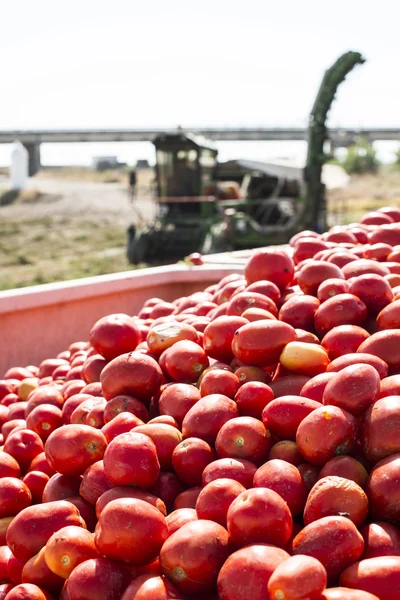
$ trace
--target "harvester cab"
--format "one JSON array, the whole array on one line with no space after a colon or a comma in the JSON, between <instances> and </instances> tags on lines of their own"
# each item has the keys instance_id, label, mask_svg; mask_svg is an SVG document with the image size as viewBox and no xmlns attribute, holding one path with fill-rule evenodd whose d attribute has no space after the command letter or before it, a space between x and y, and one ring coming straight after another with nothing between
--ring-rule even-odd
<instances>
[{"instance_id":1,"label":"harvester cab","mask_svg":"<svg viewBox=\"0 0 400 600\"><path fill-rule=\"evenodd\" d=\"M217 168L217 157L218 151L212 142L201 136L181 132L183 133L159 135L154 141L156 153L156 174L158 198L163 202L172 203L175 198L199 198L206 196L215 195Z\"/></svg>"},{"instance_id":2,"label":"harvester cab","mask_svg":"<svg viewBox=\"0 0 400 600\"><path fill-rule=\"evenodd\" d=\"M182 132L159 135L153 142L156 152L156 196L153 200L156 204L156 215L153 222L136 226L131 226L128 231L128 258L131 263L135 263L177 259L197 250L202 247L205 237L211 226L219 217L219 209L216 202L217 190L217 150L213 143L202 136Z\"/></svg>"}]
</instances>

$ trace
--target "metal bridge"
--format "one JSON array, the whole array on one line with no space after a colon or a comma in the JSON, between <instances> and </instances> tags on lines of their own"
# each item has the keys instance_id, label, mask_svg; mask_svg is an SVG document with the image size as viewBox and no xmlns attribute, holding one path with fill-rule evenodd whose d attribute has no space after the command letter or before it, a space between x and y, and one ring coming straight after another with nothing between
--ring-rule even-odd
<instances>
[{"instance_id":1,"label":"metal bridge","mask_svg":"<svg viewBox=\"0 0 400 600\"><path fill-rule=\"evenodd\" d=\"M97 142L150 142L158 135L164 133L175 133L179 131L189 131L203 135L215 141L303 141L307 138L307 128L283 128L249 127L243 128L235 127L213 128L188 127L175 129L98 129L42 130L18 130L0 131L0 143L11 143L18 139L29 151L30 173L33 174L40 169L40 143L74 143ZM400 128L331 128L328 134L330 141L334 148L349 146L362 136L371 142L378 141L400 141Z\"/></svg>"}]
</instances>

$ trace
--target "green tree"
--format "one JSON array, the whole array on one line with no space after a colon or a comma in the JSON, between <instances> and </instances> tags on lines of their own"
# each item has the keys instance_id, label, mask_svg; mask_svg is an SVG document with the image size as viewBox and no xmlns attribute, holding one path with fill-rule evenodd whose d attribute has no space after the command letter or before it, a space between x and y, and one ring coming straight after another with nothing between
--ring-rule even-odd
<instances>
[{"instance_id":1,"label":"green tree","mask_svg":"<svg viewBox=\"0 0 400 600\"><path fill-rule=\"evenodd\" d=\"M396 151L395 155L395 159L393 163L393 168L396 170L400 170L400 148Z\"/></svg>"},{"instance_id":2,"label":"green tree","mask_svg":"<svg viewBox=\"0 0 400 600\"><path fill-rule=\"evenodd\" d=\"M376 152L372 144L368 142L368 140L361 138L357 143L349 147L347 154L341 164L348 174L375 173L379 167L379 162L376 155Z\"/></svg>"}]
</instances>

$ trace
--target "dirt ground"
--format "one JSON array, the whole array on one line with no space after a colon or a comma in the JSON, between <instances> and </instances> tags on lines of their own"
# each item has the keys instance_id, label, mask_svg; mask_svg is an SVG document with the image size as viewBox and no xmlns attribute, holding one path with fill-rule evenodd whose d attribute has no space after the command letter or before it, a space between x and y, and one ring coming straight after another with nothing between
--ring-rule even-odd
<instances>
[{"instance_id":1,"label":"dirt ground","mask_svg":"<svg viewBox=\"0 0 400 600\"><path fill-rule=\"evenodd\" d=\"M1 191L6 190L7 179L0 176L0 289L6 289L127 270L132 268L126 259L125 253L128 225L137 219L136 211L140 212L145 220L150 220L155 210L153 203L145 197L150 195L151 171L140 173L137 192L138 197L134 199L135 211L131 203L127 183L106 183L86 180L78 181L70 174L56 179L53 172L46 178L46 171L31 179L27 190L9 204L1 205Z\"/></svg>"},{"instance_id":2,"label":"dirt ground","mask_svg":"<svg viewBox=\"0 0 400 600\"><path fill-rule=\"evenodd\" d=\"M95 174L89 169L44 170L30 180L28 188L16 198L9 198L7 204L1 203L8 184L6 176L0 173L0 290L122 271L133 269L125 257L128 225L138 219L138 211L146 221L155 214L155 206L150 199L153 174L151 169L138 172L137 197L134 201L135 211L131 203L125 174L120 172L110 172ZM364 212L387 204L400 205L400 173L387 173L375 176L353 177L347 187L329 191L328 200L330 224L354 222Z\"/></svg>"}]
</instances>

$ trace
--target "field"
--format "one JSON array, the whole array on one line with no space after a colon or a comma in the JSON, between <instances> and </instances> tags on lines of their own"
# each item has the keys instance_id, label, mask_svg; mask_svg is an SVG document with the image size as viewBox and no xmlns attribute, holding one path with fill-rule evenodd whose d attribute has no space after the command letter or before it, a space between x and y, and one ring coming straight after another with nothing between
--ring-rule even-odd
<instances>
[{"instance_id":1,"label":"field","mask_svg":"<svg viewBox=\"0 0 400 600\"><path fill-rule=\"evenodd\" d=\"M128 270L132 268L126 260L125 252L127 227L134 219L134 212L130 203L125 173L121 172L110 172L95 174L87 169L44 170L33 179L29 189L16 196L6 192L7 179L0 177L0 290ZM351 223L365 212L387 204L400 205L400 173L386 173L374 176L353 177L348 188L330 191L328 200L330 224ZM139 173L138 186L138 197L142 199L136 202L145 218L150 218L155 208L149 199L152 173L148 170Z\"/></svg>"},{"instance_id":2,"label":"field","mask_svg":"<svg viewBox=\"0 0 400 600\"><path fill-rule=\"evenodd\" d=\"M5 185L0 179L0 290L128 270L132 268L125 258L126 231L128 226L134 218L134 212L130 203L126 181L114 181L121 175L111 172L95 175L92 181L89 170L65 170L59 177L52 171L44 171L31 182L31 187L17 196L6 191ZM138 195L148 195L151 173L143 172L138 183ZM138 204L148 219L152 213L152 203L139 201Z\"/></svg>"},{"instance_id":3,"label":"field","mask_svg":"<svg viewBox=\"0 0 400 600\"><path fill-rule=\"evenodd\" d=\"M352 176L350 183L346 188L331 190L328 195L328 207L330 224L345 224L353 222L360 218L364 213L386 205L400 206L400 173L396 172L385 171L377 175L372 175Z\"/></svg>"}]
</instances>

